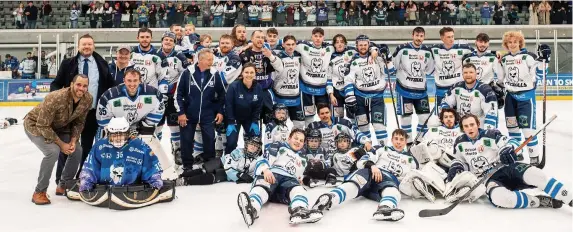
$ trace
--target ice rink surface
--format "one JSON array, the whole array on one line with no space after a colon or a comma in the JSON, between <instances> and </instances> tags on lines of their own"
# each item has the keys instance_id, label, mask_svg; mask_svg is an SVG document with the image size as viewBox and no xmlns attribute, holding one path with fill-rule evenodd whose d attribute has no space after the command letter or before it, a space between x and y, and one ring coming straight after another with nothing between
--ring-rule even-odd
<instances>
[{"instance_id":1,"label":"ice rink surface","mask_svg":"<svg viewBox=\"0 0 573 232\"><path fill-rule=\"evenodd\" d=\"M20 119L20 124L0 131L0 207L2 211L0 219L0 231L8 232L17 231L173 231L254 231L269 232L292 231L333 231L387 231L396 232L403 231L422 232L437 231L441 232L452 231L458 232L489 231L520 232L524 231L539 232L564 232L573 230L572 210L567 205L560 209L524 209L514 210L494 208L485 197L472 204L462 204L446 216L422 219L416 216L421 209L446 207L442 199L433 204L421 199L413 200L403 196L398 206L406 212L405 218L397 222L378 222L371 219L372 214L376 209L377 203L363 198L348 200L340 207L336 207L325 213L325 217L317 223L294 226L288 224L287 205L269 204L263 207L259 217L251 228L247 228L238 209L236 197L239 192L249 190L250 184L221 183L210 186L188 186L176 188L177 198L173 202L154 205L150 207L129 211L113 211L108 209L92 207L80 202L72 202L63 197L55 195L54 177L48 190L52 204L44 206L37 206L31 202L42 154L25 136L21 120L32 107L1 107L0 117L14 117ZM572 160L573 126L572 101L553 101L548 103L548 117L555 113L559 116L547 130L547 163L544 170L547 175L562 181L571 189L573 185ZM329 189L317 187L309 190L309 204L313 204L318 196ZM166 151L170 151L168 128L164 128L163 146ZM393 115L388 115L389 131L395 128L395 120ZM541 102L538 102L538 125L541 125ZM500 129L506 133L504 120L500 120ZM391 112L391 104L387 104L388 108L387 112ZM503 119L502 112L499 119Z\"/></svg>"}]
</instances>

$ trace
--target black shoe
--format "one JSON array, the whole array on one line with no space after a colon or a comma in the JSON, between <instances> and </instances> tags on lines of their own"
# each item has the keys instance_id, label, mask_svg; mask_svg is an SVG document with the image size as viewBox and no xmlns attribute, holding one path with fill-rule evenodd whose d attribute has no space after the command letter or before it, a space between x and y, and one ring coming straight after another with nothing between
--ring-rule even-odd
<instances>
[{"instance_id":1,"label":"black shoe","mask_svg":"<svg viewBox=\"0 0 573 232\"><path fill-rule=\"evenodd\" d=\"M551 197L541 195L537 195L539 196L535 196L539 199L539 207L542 208L561 208L563 204L563 202L559 200L551 198Z\"/></svg>"},{"instance_id":2,"label":"black shoe","mask_svg":"<svg viewBox=\"0 0 573 232\"><path fill-rule=\"evenodd\" d=\"M376 220L383 221L397 221L401 220L404 216L404 211L400 209L396 208L391 208L388 206L384 205L378 207L377 211L373 214L373 218Z\"/></svg>"}]
</instances>

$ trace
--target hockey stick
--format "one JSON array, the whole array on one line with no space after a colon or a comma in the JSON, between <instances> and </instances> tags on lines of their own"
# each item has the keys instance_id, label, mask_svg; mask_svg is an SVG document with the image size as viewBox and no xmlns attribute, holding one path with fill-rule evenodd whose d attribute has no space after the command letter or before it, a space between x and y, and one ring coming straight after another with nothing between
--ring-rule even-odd
<instances>
[{"instance_id":1,"label":"hockey stick","mask_svg":"<svg viewBox=\"0 0 573 232\"><path fill-rule=\"evenodd\" d=\"M546 106L547 100L546 101L547 95L547 90L546 69L546 61L545 59L541 62L543 62L543 99L542 112L543 110L542 117L542 123L545 124L546 122L547 104ZM544 128L542 138L543 142L542 151L542 158L540 162L537 167L541 169L543 169L545 165L546 161L546 131Z\"/></svg>"},{"instance_id":2,"label":"hockey stick","mask_svg":"<svg viewBox=\"0 0 573 232\"><path fill-rule=\"evenodd\" d=\"M460 198L451 205L445 208L441 209L424 209L419 212L419 217L427 217L442 216L448 214L452 210L460 203L465 199L477 188L491 177L495 173L502 168L506 166L499 162L498 164L489 170L485 174L484 172L484 177L479 180L475 185L471 187L469 191L467 192ZM524 147L536 136L544 130L557 116L553 115L545 124L526 140L517 148L515 150L516 153L520 151Z\"/></svg>"},{"instance_id":3,"label":"hockey stick","mask_svg":"<svg viewBox=\"0 0 573 232\"><path fill-rule=\"evenodd\" d=\"M425 121L423 125L422 124L422 129L423 129L428 125L426 124L430 121L429 120L437 108L438 107L433 107L433 108L430 113L428 117ZM415 139L411 142L415 145L418 140L420 136L420 135L425 134L425 132L421 133L423 132L418 132Z\"/></svg>"},{"instance_id":4,"label":"hockey stick","mask_svg":"<svg viewBox=\"0 0 573 232\"><path fill-rule=\"evenodd\" d=\"M401 128L400 125L397 113L396 102L395 104L394 94L392 89L392 85L389 71L387 65L388 62L387 61L385 56L381 57L383 58L385 64L384 65L384 70L387 74L388 83L390 84L390 90L392 102L394 109L394 113L397 125L397 128ZM393 85L396 86L396 85L397 84Z\"/></svg>"}]
</instances>

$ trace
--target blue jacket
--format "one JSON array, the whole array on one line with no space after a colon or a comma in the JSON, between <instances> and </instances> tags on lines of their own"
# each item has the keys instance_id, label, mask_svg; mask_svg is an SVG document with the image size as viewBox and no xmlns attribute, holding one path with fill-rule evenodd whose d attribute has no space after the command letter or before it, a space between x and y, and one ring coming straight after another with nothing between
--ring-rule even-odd
<instances>
[{"instance_id":1,"label":"blue jacket","mask_svg":"<svg viewBox=\"0 0 573 232\"><path fill-rule=\"evenodd\" d=\"M14 71L19 69L19 62L17 58L12 56L10 59L6 59L4 63L4 67L6 68L6 71Z\"/></svg>"},{"instance_id":2,"label":"blue jacket","mask_svg":"<svg viewBox=\"0 0 573 232\"><path fill-rule=\"evenodd\" d=\"M481 19L482 18L491 18L491 14L493 10L491 6L488 5L486 8L486 6L482 6L480 10Z\"/></svg>"},{"instance_id":3,"label":"blue jacket","mask_svg":"<svg viewBox=\"0 0 573 232\"><path fill-rule=\"evenodd\" d=\"M180 77L176 92L175 93L175 107L179 115L185 114L190 123L210 123L214 121L216 114L220 113L223 114L223 109L225 98L225 90L219 72L214 69L209 69L202 72L199 69L197 65L193 65L184 71ZM202 77L204 81L201 82Z\"/></svg>"},{"instance_id":4,"label":"blue jacket","mask_svg":"<svg viewBox=\"0 0 573 232\"><path fill-rule=\"evenodd\" d=\"M227 90L226 101L225 105L226 117L228 124L237 124L236 120L245 121L251 121L255 122L259 120L262 108L262 90L261 86L254 81L250 89L245 86L241 79L231 83L231 84Z\"/></svg>"},{"instance_id":5,"label":"blue jacket","mask_svg":"<svg viewBox=\"0 0 573 232\"><path fill-rule=\"evenodd\" d=\"M114 82L113 86L117 86L123 83L124 83L124 75L126 70L134 68L134 65L132 64L122 69L119 69L116 64L116 61L112 61L109 65L109 70L111 75L114 79Z\"/></svg>"}]
</instances>

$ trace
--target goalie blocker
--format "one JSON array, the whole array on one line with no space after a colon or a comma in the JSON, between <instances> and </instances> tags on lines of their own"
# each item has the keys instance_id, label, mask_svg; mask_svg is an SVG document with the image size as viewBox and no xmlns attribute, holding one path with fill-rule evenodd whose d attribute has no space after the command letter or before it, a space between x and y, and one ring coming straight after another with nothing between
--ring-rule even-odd
<instances>
[{"instance_id":1,"label":"goalie blocker","mask_svg":"<svg viewBox=\"0 0 573 232\"><path fill-rule=\"evenodd\" d=\"M116 210L127 210L140 208L157 203L170 202L175 198L175 181L163 180L163 187L160 189L155 189L147 185L114 186L102 185L97 185L92 189L94 190L79 192L79 180L71 180L66 183L66 195L69 200L76 201L82 201L88 205L100 207L105 207Z\"/></svg>"}]
</instances>

